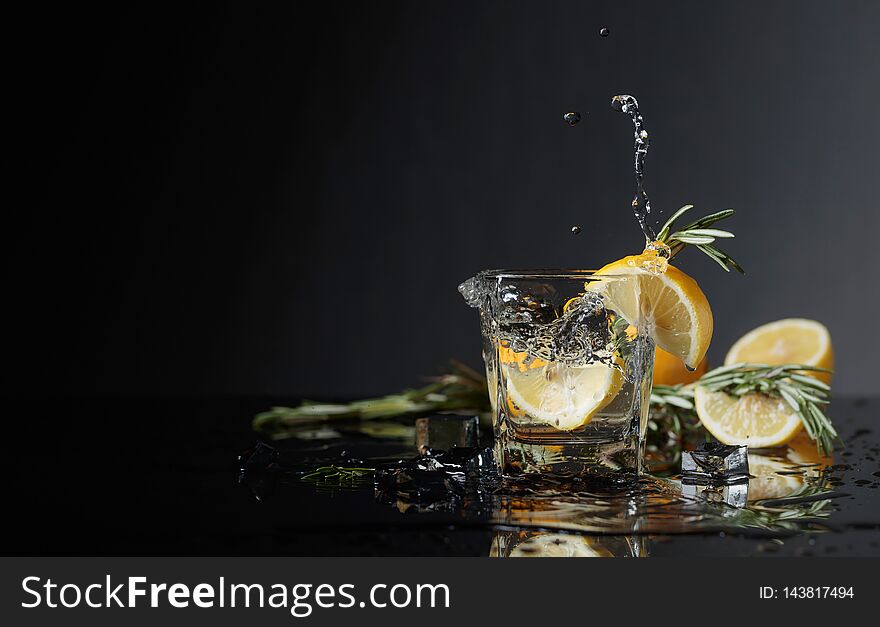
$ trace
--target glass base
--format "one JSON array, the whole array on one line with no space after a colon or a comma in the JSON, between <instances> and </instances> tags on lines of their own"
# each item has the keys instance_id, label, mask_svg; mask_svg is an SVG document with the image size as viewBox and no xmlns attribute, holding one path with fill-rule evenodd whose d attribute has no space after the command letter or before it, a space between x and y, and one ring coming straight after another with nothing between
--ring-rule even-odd
<instances>
[{"instance_id":1,"label":"glass base","mask_svg":"<svg viewBox=\"0 0 880 627\"><path fill-rule=\"evenodd\" d=\"M495 460L503 476L517 476L527 474L546 474L560 476L594 476L626 482L637 480L641 471L642 445L635 433L607 443L588 442L577 442L550 444L519 440L504 434L496 438L494 450Z\"/></svg>"}]
</instances>

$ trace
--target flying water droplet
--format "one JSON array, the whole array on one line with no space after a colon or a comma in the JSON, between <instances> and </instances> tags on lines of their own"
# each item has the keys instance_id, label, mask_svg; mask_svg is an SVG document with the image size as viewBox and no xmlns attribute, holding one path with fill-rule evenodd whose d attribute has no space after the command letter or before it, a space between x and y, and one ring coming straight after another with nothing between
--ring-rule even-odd
<instances>
[{"instance_id":1,"label":"flying water droplet","mask_svg":"<svg viewBox=\"0 0 880 627\"><path fill-rule=\"evenodd\" d=\"M607 37L610 33L610 30L606 27L601 27L599 31L599 35L603 37Z\"/></svg>"},{"instance_id":2,"label":"flying water droplet","mask_svg":"<svg viewBox=\"0 0 880 627\"><path fill-rule=\"evenodd\" d=\"M566 123L570 126L574 126L580 122L581 118L581 114L578 112L568 112L563 115L563 117Z\"/></svg>"},{"instance_id":3,"label":"flying water droplet","mask_svg":"<svg viewBox=\"0 0 880 627\"><path fill-rule=\"evenodd\" d=\"M576 235L580 233L582 229L583 228L579 225L575 225L571 227L571 230L572 234Z\"/></svg>"}]
</instances>

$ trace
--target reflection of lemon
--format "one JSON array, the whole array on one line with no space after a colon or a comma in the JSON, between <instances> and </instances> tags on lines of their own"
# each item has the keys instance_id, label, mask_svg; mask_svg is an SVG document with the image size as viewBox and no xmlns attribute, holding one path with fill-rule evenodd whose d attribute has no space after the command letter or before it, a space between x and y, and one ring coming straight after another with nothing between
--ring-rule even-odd
<instances>
[{"instance_id":1,"label":"reflection of lemon","mask_svg":"<svg viewBox=\"0 0 880 627\"><path fill-rule=\"evenodd\" d=\"M721 391L714 392L698 385L695 389L695 404L698 417L705 428L722 443L733 445L746 445L753 448L759 448L777 446L787 443L802 429L801 419L783 399L756 393L747 394L742 396L733 396Z\"/></svg>"},{"instance_id":2,"label":"reflection of lemon","mask_svg":"<svg viewBox=\"0 0 880 627\"><path fill-rule=\"evenodd\" d=\"M531 537L519 543L511 551L508 557L614 557L607 549L599 546L593 546L586 537L564 534L543 533Z\"/></svg>"},{"instance_id":3,"label":"reflection of lemon","mask_svg":"<svg viewBox=\"0 0 880 627\"><path fill-rule=\"evenodd\" d=\"M711 309L705 295L693 279L672 265L665 264L665 272L646 270L657 262L657 253L647 252L640 255L629 256L611 263L598 270L595 275L614 275L622 278L588 283L588 289L602 294L608 304L626 319L651 335L657 345L694 368L704 359L712 336L713 320Z\"/></svg>"},{"instance_id":4,"label":"reflection of lemon","mask_svg":"<svg viewBox=\"0 0 880 627\"><path fill-rule=\"evenodd\" d=\"M801 475L784 475L778 473L792 470L791 466L782 462L763 455L750 452L748 456L749 464L749 472L752 476L749 481L748 501L754 501L768 499L784 498L796 493L805 483Z\"/></svg>"},{"instance_id":5,"label":"reflection of lemon","mask_svg":"<svg viewBox=\"0 0 880 627\"><path fill-rule=\"evenodd\" d=\"M834 365L834 356L830 335L827 328L819 322L807 319L791 318L765 324L754 329L738 340L730 349L725 359L725 365L744 362L774 365L789 363L796 363L831 369ZM832 374L808 372L808 374L830 384Z\"/></svg>"},{"instance_id":6,"label":"reflection of lemon","mask_svg":"<svg viewBox=\"0 0 880 627\"><path fill-rule=\"evenodd\" d=\"M659 385L671 385L692 383L701 377L707 370L707 361L705 357L694 371L689 371L683 364L681 360L677 357L657 346L655 353L653 383Z\"/></svg>"},{"instance_id":7,"label":"reflection of lemon","mask_svg":"<svg viewBox=\"0 0 880 627\"><path fill-rule=\"evenodd\" d=\"M509 362L501 367L506 381L509 407L515 416L521 415L520 410L536 420L563 430L571 430L588 423L596 413L610 403L618 393L623 383L623 376L617 369L601 364L594 364L578 367L552 362L546 362L536 367L533 362L523 370L519 363Z\"/></svg>"},{"instance_id":8,"label":"reflection of lemon","mask_svg":"<svg viewBox=\"0 0 880 627\"><path fill-rule=\"evenodd\" d=\"M799 464L817 464L823 466L831 466L834 462L833 455L830 453L826 455L821 455L818 450L816 441L812 440L806 432L803 431L788 443L788 448L787 457L792 463Z\"/></svg>"}]
</instances>

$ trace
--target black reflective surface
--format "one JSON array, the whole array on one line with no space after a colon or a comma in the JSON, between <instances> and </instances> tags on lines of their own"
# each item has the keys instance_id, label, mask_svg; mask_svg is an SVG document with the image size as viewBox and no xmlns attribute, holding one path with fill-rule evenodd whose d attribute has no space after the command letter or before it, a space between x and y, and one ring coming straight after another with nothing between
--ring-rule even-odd
<instances>
[{"instance_id":1,"label":"black reflective surface","mask_svg":"<svg viewBox=\"0 0 880 627\"><path fill-rule=\"evenodd\" d=\"M345 466L371 466L415 455L413 421L308 427L287 440L267 442L275 452L268 457L251 457L252 465L242 481L238 456L260 440L250 429L250 418L278 399L134 400L108 399L36 401L7 399L6 466L9 470L3 555L425 555L554 554L576 542L575 552L602 555L686 556L691 555L880 555L880 431L876 426L878 400L836 399L830 411L848 447L835 453L831 468L823 468L803 450L772 450L758 460L762 476L752 480L749 496L713 493L710 506L695 506L695 494L683 497L677 481L651 482L638 499L621 500L583 490L583 485L506 486L497 492L466 492L452 500L400 498L373 491L372 476L346 478L310 476L308 471L334 460ZM748 508L726 505L738 498L748 499Z\"/></svg>"}]
</instances>

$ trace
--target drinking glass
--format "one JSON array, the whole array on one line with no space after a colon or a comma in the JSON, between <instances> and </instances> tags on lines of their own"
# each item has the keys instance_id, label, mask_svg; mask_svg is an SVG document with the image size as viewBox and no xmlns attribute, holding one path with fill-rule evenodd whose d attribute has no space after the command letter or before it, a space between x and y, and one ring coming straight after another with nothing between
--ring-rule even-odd
<instances>
[{"instance_id":1,"label":"drinking glass","mask_svg":"<svg viewBox=\"0 0 880 627\"><path fill-rule=\"evenodd\" d=\"M629 480L635 479L640 472L653 372L654 343L644 331L618 313L604 294L610 282L629 280L626 276L600 275L584 270L490 270L481 272L458 287L468 304L479 310L488 387L493 415L495 460L501 473L508 476L530 473L565 475L590 475Z\"/></svg>"}]
</instances>

